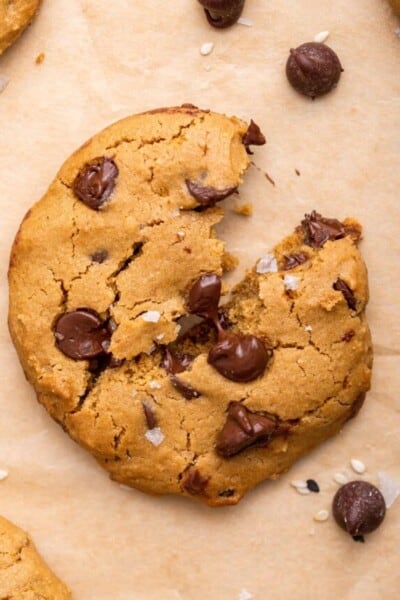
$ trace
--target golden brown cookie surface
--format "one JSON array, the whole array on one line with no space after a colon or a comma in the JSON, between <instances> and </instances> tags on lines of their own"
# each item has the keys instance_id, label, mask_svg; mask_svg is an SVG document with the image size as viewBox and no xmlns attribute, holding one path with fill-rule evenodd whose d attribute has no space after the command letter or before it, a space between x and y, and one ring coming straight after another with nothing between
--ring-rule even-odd
<instances>
[{"instance_id":1,"label":"golden brown cookie surface","mask_svg":"<svg viewBox=\"0 0 400 600\"><path fill-rule=\"evenodd\" d=\"M39 8L41 0L0 0L0 55L12 44L13 44L31 22Z\"/></svg>"},{"instance_id":2,"label":"golden brown cookie surface","mask_svg":"<svg viewBox=\"0 0 400 600\"><path fill-rule=\"evenodd\" d=\"M223 272L224 250L212 228L223 216L215 203L236 190L249 163L243 140L248 142L250 127L238 120L188 106L134 116L115 124L90 140L66 162L44 198L28 213L17 236L12 253L10 271L10 327L24 370L50 414L111 473L114 479L147 492L187 494L211 505L234 504L256 483L287 470L296 458L339 430L343 423L355 412L369 386L371 361L370 338L364 315L368 292L365 267L356 245L359 231L355 222L327 221L312 213L301 228L261 260L236 289L221 314L218 281ZM182 320L190 311L210 318L183 336L185 324Z\"/></svg>"},{"instance_id":3,"label":"golden brown cookie surface","mask_svg":"<svg viewBox=\"0 0 400 600\"><path fill-rule=\"evenodd\" d=\"M5 519L0 516L0 597L16 600L35 600L39 598L43 600L70 600L71 595L67 588L50 570L38 553L30 537L23 531Z\"/></svg>"}]
</instances>

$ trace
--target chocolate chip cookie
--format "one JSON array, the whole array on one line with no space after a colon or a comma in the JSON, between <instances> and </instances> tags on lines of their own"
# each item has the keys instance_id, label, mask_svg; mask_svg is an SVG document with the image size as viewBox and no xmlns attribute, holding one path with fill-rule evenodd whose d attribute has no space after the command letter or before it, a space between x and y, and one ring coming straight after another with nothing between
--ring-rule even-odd
<instances>
[{"instance_id":1,"label":"chocolate chip cookie","mask_svg":"<svg viewBox=\"0 0 400 600\"><path fill-rule=\"evenodd\" d=\"M69 600L72 596L67 588L50 570L38 553L30 537L23 531L5 519L0 516L0 595L1 599L24 600L34 599L49 600Z\"/></svg>"},{"instance_id":2,"label":"chocolate chip cookie","mask_svg":"<svg viewBox=\"0 0 400 600\"><path fill-rule=\"evenodd\" d=\"M88 449L115 480L147 492L184 494L213 506L237 503L248 489L287 470L294 460L334 433L359 409L369 387L371 367L370 337L364 314L368 295L366 270L357 246L362 229L355 221L324 218L315 211L305 217L295 232L264 256L230 294L222 278L226 261L223 243L217 238L213 227L224 216L220 201L235 193L249 164L248 146L266 143L259 126L186 105L135 116L116 123L90 140L65 163L44 197L26 216L15 239L10 266L10 330L25 372L45 408L79 444Z\"/></svg>"},{"instance_id":3,"label":"chocolate chip cookie","mask_svg":"<svg viewBox=\"0 0 400 600\"><path fill-rule=\"evenodd\" d=\"M38 10L42 0L0 0L0 55L11 45L13 44L31 22Z\"/></svg>"}]
</instances>

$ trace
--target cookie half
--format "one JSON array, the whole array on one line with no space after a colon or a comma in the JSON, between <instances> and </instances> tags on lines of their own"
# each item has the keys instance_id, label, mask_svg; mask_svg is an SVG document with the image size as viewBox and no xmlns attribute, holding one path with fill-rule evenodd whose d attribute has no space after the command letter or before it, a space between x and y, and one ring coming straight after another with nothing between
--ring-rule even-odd
<instances>
[{"instance_id":1,"label":"cookie half","mask_svg":"<svg viewBox=\"0 0 400 600\"><path fill-rule=\"evenodd\" d=\"M213 505L234 504L258 482L286 471L297 458L334 433L358 410L370 382L371 344L364 313L368 295L366 270L357 246L361 228L356 222L325 219L316 213L307 216L296 232L261 259L224 304L224 247L212 228L224 215L217 202L236 192L249 165L248 145L266 142L257 125L185 105L127 118L98 134L67 160L43 199L28 212L15 239L10 266L10 330L25 372L45 408L79 444L88 449L115 480L150 493L180 493Z\"/></svg>"},{"instance_id":2,"label":"cookie half","mask_svg":"<svg viewBox=\"0 0 400 600\"><path fill-rule=\"evenodd\" d=\"M69 600L72 596L67 588L50 570L38 553L30 537L22 530L0 516L0 597L5 599L10 598L17 600L33 600L39 598L45 600Z\"/></svg>"},{"instance_id":3,"label":"cookie half","mask_svg":"<svg viewBox=\"0 0 400 600\"><path fill-rule=\"evenodd\" d=\"M26 28L30 24L37 12L42 0L0 0L0 55L10 46L14 43Z\"/></svg>"}]
</instances>

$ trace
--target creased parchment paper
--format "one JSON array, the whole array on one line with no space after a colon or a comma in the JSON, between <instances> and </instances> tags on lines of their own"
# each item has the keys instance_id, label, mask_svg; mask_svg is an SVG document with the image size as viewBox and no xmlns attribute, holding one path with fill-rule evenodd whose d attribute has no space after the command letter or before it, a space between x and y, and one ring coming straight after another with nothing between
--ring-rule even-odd
<instances>
[{"instance_id":1,"label":"creased parchment paper","mask_svg":"<svg viewBox=\"0 0 400 600\"><path fill-rule=\"evenodd\" d=\"M336 471L347 472L351 458L360 458L368 466L364 478L376 483L379 469L400 480L400 385L399 163L400 151L400 40L393 31L400 25L383 0L298 0L248 0L244 15L254 26L238 25L227 31L210 30L196 1L44 0L40 15L18 44L0 59L0 73L11 81L0 97L1 306L0 353L0 468L8 469L10 477L0 483L0 513L30 531L47 562L69 584L77 600L236 600L246 589L255 599L394 600L400 595L399 552L400 500L389 510L383 526L359 545L337 528L331 517L324 523L313 522L314 513L329 506L337 486L332 479ZM113 484L89 455L74 444L37 404L32 390L25 380L8 334L6 273L10 246L24 213L44 192L64 159L97 130L128 114L187 101L258 122L269 140L253 157L260 170L252 168L240 193L240 201L254 204L254 216L240 217L231 211L238 198L225 200L227 214L219 232L242 261L235 277L291 229L314 207L327 216L356 216L364 226L362 249L369 268L371 299L368 311L375 347L374 385L358 418L346 426L341 435L323 445L276 482L266 482L247 496L236 508L212 509L174 497L148 497ZM289 47L311 40L322 30L330 30L329 44L337 51L345 69L338 89L328 97L312 102L295 94L286 83L284 67ZM317 479L322 493L301 496L289 485L290 479ZM204 42L214 42L214 51L206 58L198 52ZM34 60L41 51L47 56L40 66ZM276 181L275 188L265 179L263 169Z\"/></svg>"}]
</instances>

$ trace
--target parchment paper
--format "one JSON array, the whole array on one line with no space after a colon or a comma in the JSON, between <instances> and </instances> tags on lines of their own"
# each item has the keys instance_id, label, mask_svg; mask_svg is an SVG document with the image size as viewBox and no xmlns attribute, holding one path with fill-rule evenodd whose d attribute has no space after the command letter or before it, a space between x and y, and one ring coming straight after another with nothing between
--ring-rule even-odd
<instances>
[{"instance_id":1,"label":"parchment paper","mask_svg":"<svg viewBox=\"0 0 400 600\"><path fill-rule=\"evenodd\" d=\"M399 556L400 500L389 510L384 525L363 544L353 542L333 522L315 523L312 518L318 510L328 508L337 486L331 479L336 472L348 470L351 457L361 458L368 467L364 478L376 483L379 469L400 480L399 419L400 292L399 271L400 40L393 31L400 25L383 0L298 0L248 0L244 16L253 22L253 27L238 25L227 31L210 30L196 1L44 0L40 16L18 44L0 59L0 72L12 80L0 97L1 306L0 353L0 468L9 469L9 478L0 483L0 513L29 530L48 563L69 584L77 600L236 600L243 589L257 599L395 600L400 594ZM252 202L255 214L248 219L230 211L238 199L226 200L227 214L220 233L242 261L236 275L295 226L305 212L315 208L327 216L355 216L364 224L365 238L361 246L369 268L371 296L368 312L375 345L373 388L360 415L338 437L324 444L278 481L261 484L236 507L215 510L177 497L148 497L113 484L87 453L74 444L37 404L32 389L25 381L6 327L7 299L6 273L10 246L24 212L42 195L64 159L97 130L130 113L185 102L255 120L267 136L269 144L257 150L253 160L277 182L274 188L259 170L252 168L240 193L240 202ZM323 29L331 32L328 42L337 52L346 68L336 92L313 103L290 90L283 72L289 47L308 41ZM316 478L322 493L300 496L288 483L294 478ZM212 54L202 58L199 47L208 40L215 44ZM40 51L47 56L40 66L33 62Z\"/></svg>"}]
</instances>

